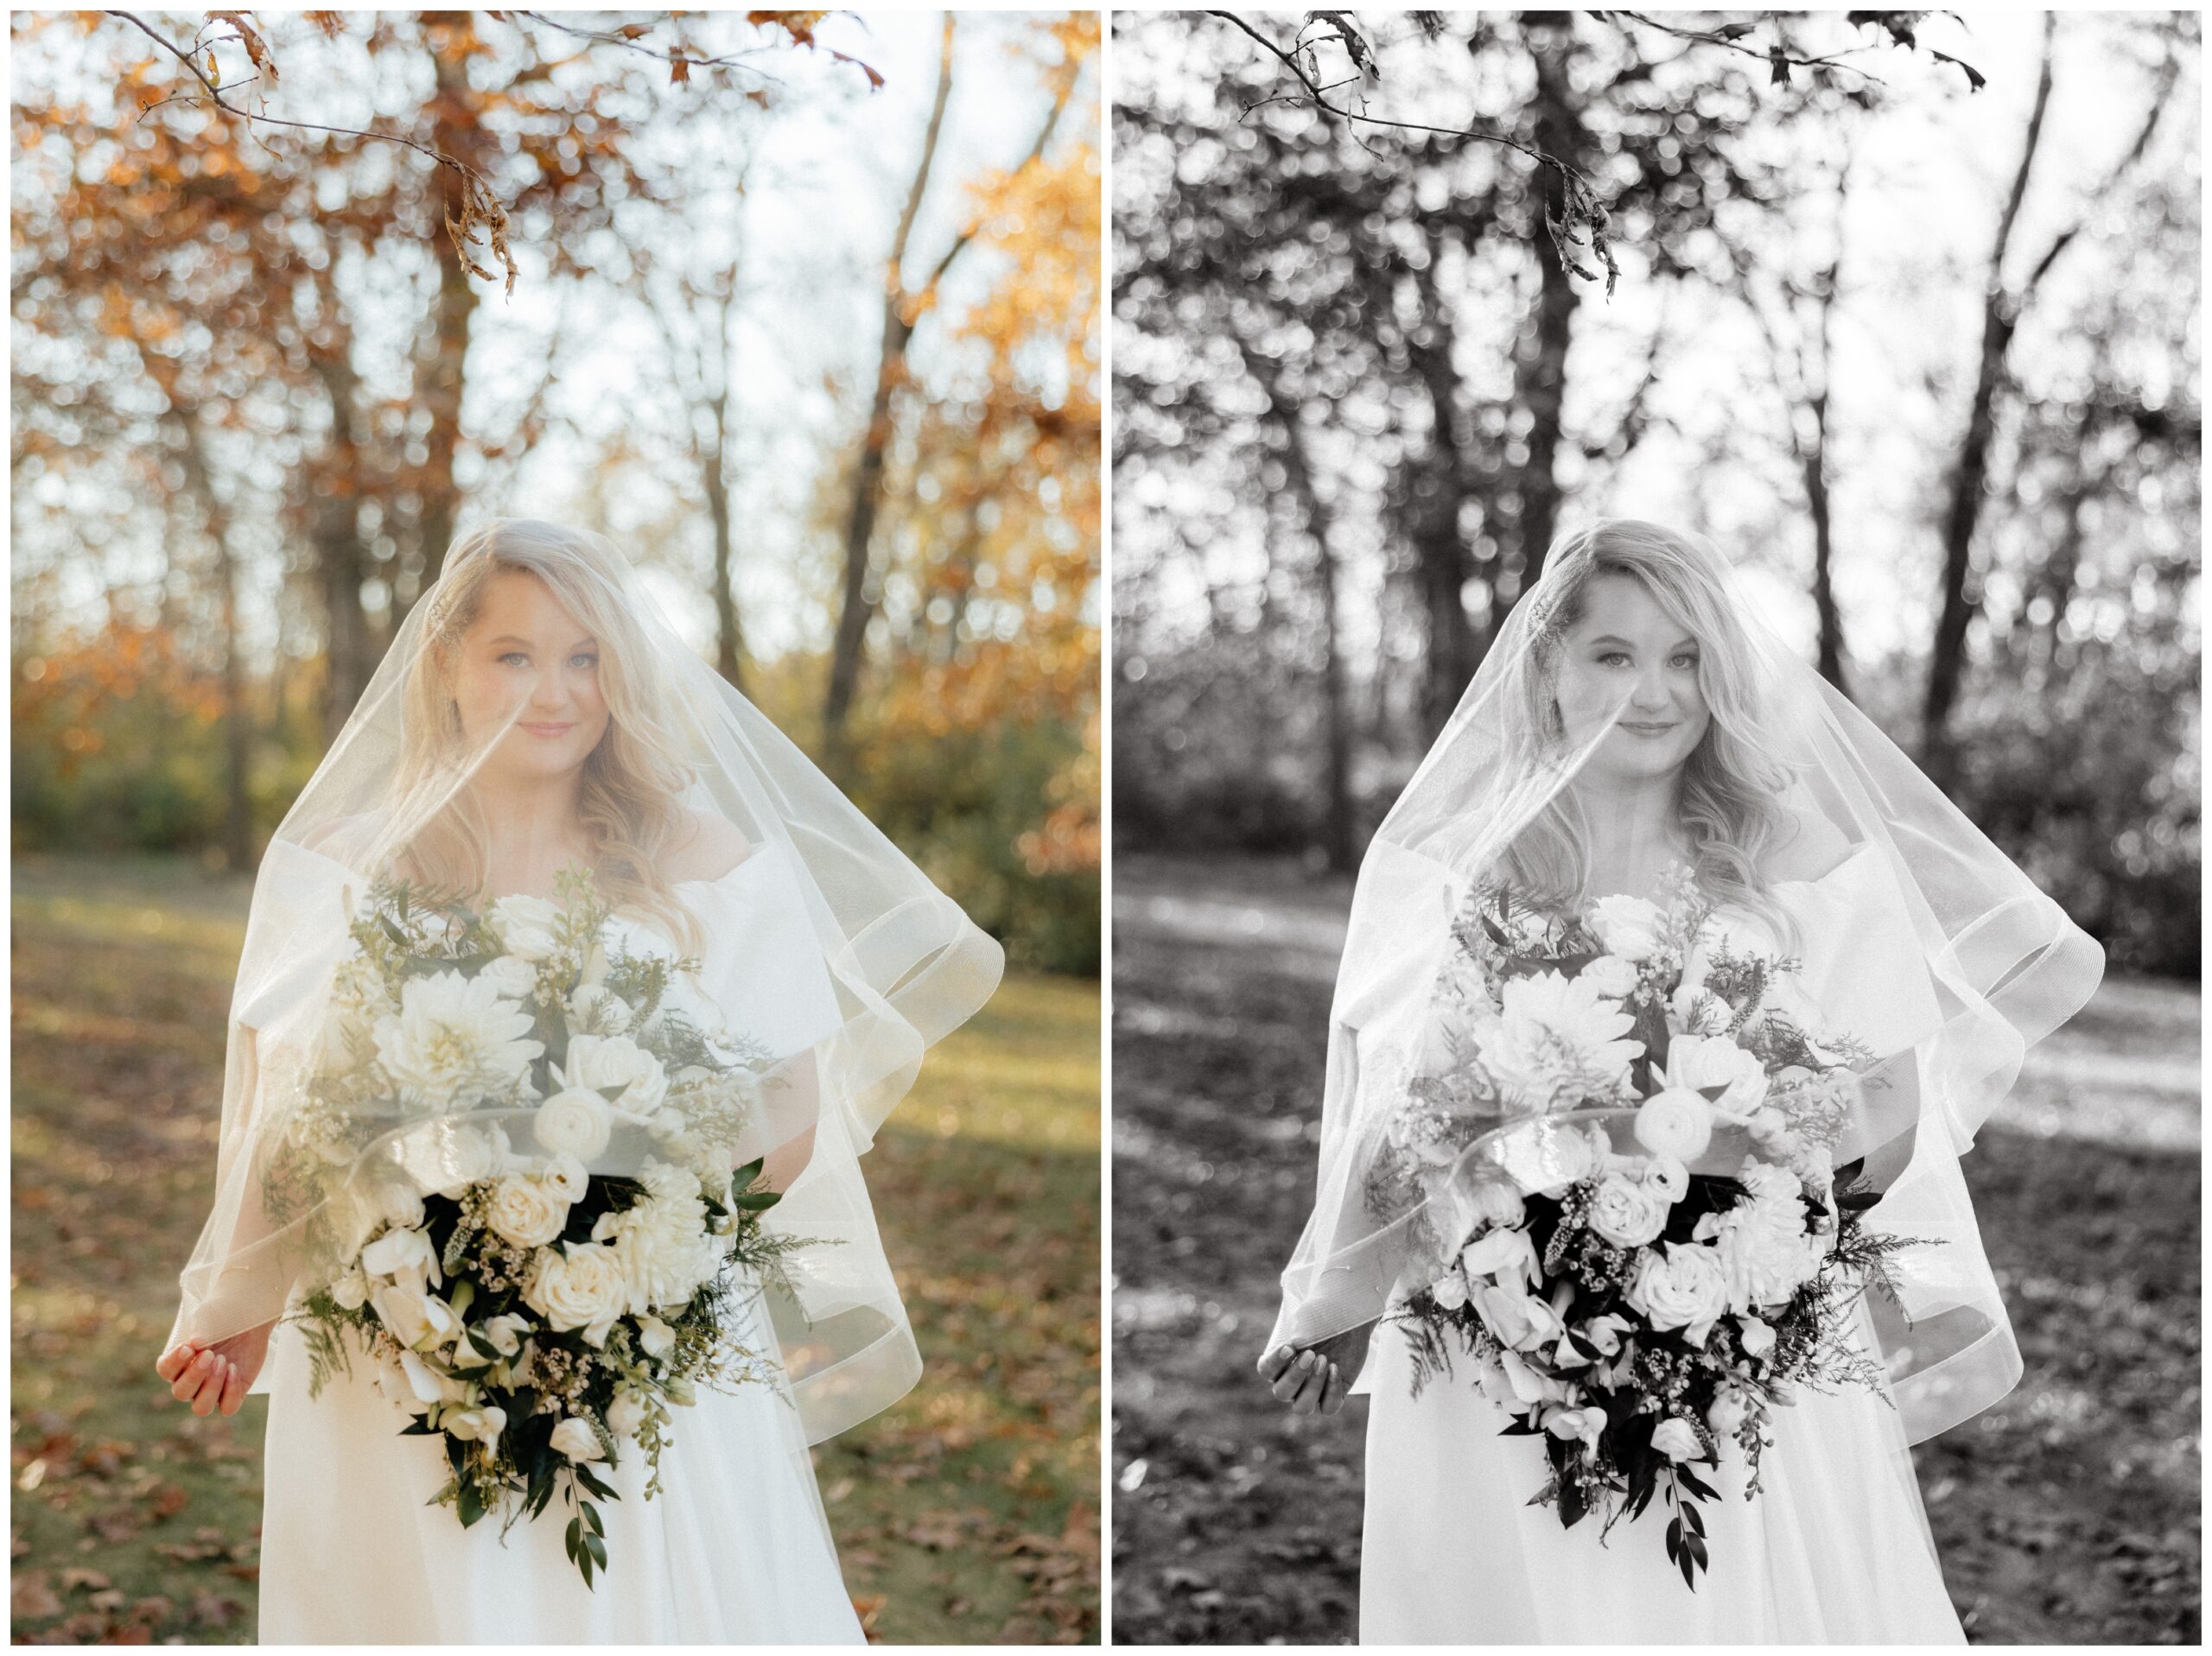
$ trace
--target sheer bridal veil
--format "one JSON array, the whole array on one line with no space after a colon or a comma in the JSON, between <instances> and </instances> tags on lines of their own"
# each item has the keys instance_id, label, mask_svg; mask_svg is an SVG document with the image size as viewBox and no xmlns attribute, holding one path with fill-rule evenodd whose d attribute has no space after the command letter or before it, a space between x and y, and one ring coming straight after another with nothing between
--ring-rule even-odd
<instances>
[{"instance_id":1,"label":"sheer bridal veil","mask_svg":"<svg viewBox=\"0 0 2212 1656\"><path fill-rule=\"evenodd\" d=\"M2021 1360L1980 1239L1958 1160L2018 1076L2024 1051L2082 1007L2102 974L2102 952L1854 707L1767 630L1734 572L1704 542L1652 524L1611 519L1561 538L1535 585L1510 614L1445 728L1376 833L1362 865L1332 1006L1316 1202L1283 1281L1283 1306L1268 1344L1308 1346L1381 1317L1404 1273L1426 1269L1427 1203L1389 1183L1386 1145L1436 1031L1439 987L1477 885L1491 880L1571 900L1604 895L1586 887L1594 854L1615 870L1688 866L1704 898L1771 933L1800 960L1813 1018L1829 1017L1863 1047L1862 1084L1834 1159L1860 1158L1885 1193L1869 1223L1928 1243L1897 1257L1902 1315L1878 1304L1875 1323L1910 1439L1917 1442L1984 1409L2018 1381Z\"/></svg>"},{"instance_id":2,"label":"sheer bridal veil","mask_svg":"<svg viewBox=\"0 0 2212 1656\"><path fill-rule=\"evenodd\" d=\"M456 540L438 580L413 607L341 732L278 828L257 874L231 1012L214 1206L182 1276L182 1301L172 1340L218 1341L279 1317L316 1251L359 1216L271 1200L267 1176L295 1132L327 1029L331 986L353 949L347 930L380 875L472 893L483 883L483 822L473 784L526 714L528 676L558 669L517 653L474 669L524 676L474 701L454 687L486 576L509 568L535 573L594 647L608 726L584 763L580 816L598 852L600 891L626 916L703 962L700 984L714 1011L772 1050L778 1065L732 1164L812 1135L804 1168L768 1219L779 1232L815 1243L791 1256L791 1283L768 1299L809 1442L821 1439L886 1406L914 1383L920 1361L879 1240L857 1158L916 1076L924 1050L976 1012L999 981L1002 952L744 697L700 660L672 630L623 556L604 538L541 521L494 521ZM454 1141L395 1118L383 1144L383 1176L402 1167L425 1190L455 1176ZM676 879L670 857L700 818L744 849L725 879Z\"/></svg>"}]
</instances>

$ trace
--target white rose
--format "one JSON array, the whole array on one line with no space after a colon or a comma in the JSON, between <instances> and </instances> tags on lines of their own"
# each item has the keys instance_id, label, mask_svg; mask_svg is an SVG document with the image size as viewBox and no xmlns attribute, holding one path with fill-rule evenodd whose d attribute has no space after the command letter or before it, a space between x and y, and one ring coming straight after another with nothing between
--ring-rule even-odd
<instances>
[{"instance_id":1,"label":"white rose","mask_svg":"<svg viewBox=\"0 0 2212 1656\"><path fill-rule=\"evenodd\" d=\"M1579 1439L1594 1451L1598 1449L1606 1422L1605 1412L1599 1407L1569 1408L1555 1406L1545 1412L1542 1424L1547 1433L1565 1439Z\"/></svg>"},{"instance_id":2,"label":"white rose","mask_svg":"<svg viewBox=\"0 0 2212 1656\"><path fill-rule=\"evenodd\" d=\"M1657 1330L1681 1328L1692 1344L1701 1346L1713 1322L1727 1310L1728 1282L1714 1249L1697 1243L1675 1243L1644 1252L1624 1298Z\"/></svg>"},{"instance_id":3,"label":"white rose","mask_svg":"<svg viewBox=\"0 0 2212 1656\"><path fill-rule=\"evenodd\" d=\"M510 1243L524 1248L541 1247L556 1240L566 1225L568 1202L557 1196L542 1179L511 1175L499 1180L486 1214L486 1223L495 1234Z\"/></svg>"},{"instance_id":4,"label":"white rose","mask_svg":"<svg viewBox=\"0 0 2212 1656\"><path fill-rule=\"evenodd\" d=\"M364 1272L358 1265L349 1267L331 1284L330 1290L333 1299L341 1308L348 1310L359 1309L366 1301L369 1285Z\"/></svg>"},{"instance_id":5,"label":"white rose","mask_svg":"<svg viewBox=\"0 0 2212 1656\"><path fill-rule=\"evenodd\" d=\"M1669 1044L1666 1065L1666 1085L1669 1088L1697 1091L1713 1086L1726 1088L1717 1101L1719 1108L1738 1115L1748 1115L1762 1104L1770 1083L1761 1060L1722 1036L1687 1034L1675 1037Z\"/></svg>"},{"instance_id":6,"label":"white rose","mask_svg":"<svg viewBox=\"0 0 2212 1656\"><path fill-rule=\"evenodd\" d=\"M439 1424L447 1434L462 1441L480 1441L493 1446L507 1422L505 1411L496 1405L486 1405L479 1408L447 1413L441 1418Z\"/></svg>"},{"instance_id":7,"label":"white rose","mask_svg":"<svg viewBox=\"0 0 2212 1656\"><path fill-rule=\"evenodd\" d=\"M562 1201L572 1203L582 1199L587 1193L588 1186L588 1174L582 1164L573 1155L563 1153L552 1156L538 1174L549 1190Z\"/></svg>"},{"instance_id":8,"label":"white rose","mask_svg":"<svg viewBox=\"0 0 2212 1656\"><path fill-rule=\"evenodd\" d=\"M647 1315L639 1317L639 1344L647 1356L658 1359L665 1355L673 1347L676 1342L675 1331L671 1326L658 1317Z\"/></svg>"},{"instance_id":9,"label":"white rose","mask_svg":"<svg viewBox=\"0 0 2212 1656\"><path fill-rule=\"evenodd\" d=\"M1515 1279L1532 1283L1540 1273L1540 1265L1531 1240L1526 1231L1516 1228L1494 1228L1471 1242L1460 1252L1459 1265L1470 1280L1490 1277L1503 1284Z\"/></svg>"},{"instance_id":10,"label":"white rose","mask_svg":"<svg viewBox=\"0 0 2212 1656\"><path fill-rule=\"evenodd\" d=\"M1439 1306L1446 1310L1456 1310L1467 1304L1469 1297L1466 1279L1456 1267L1431 1284L1428 1291Z\"/></svg>"},{"instance_id":11,"label":"white rose","mask_svg":"<svg viewBox=\"0 0 2212 1656\"><path fill-rule=\"evenodd\" d=\"M1597 987L1600 994L1611 999L1619 999L1629 995L1637 986L1640 975L1635 964L1618 955L1609 955L1599 957L1585 967L1580 975Z\"/></svg>"},{"instance_id":12,"label":"white rose","mask_svg":"<svg viewBox=\"0 0 2212 1656\"><path fill-rule=\"evenodd\" d=\"M597 1435L588 1422L578 1417L569 1416L563 1419L555 1428L550 1437L550 1446L573 1461L593 1462L606 1459L605 1451Z\"/></svg>"},{"instance_id":13,"label":"white rose","mask_svg":"<svg viewBox=\"0 0 2212 1656\"><path fill-rule=\"evenodd\" d=\"M359 1258L359 1268L370 1277L413 1277L419 1286L423 1281L442 1282L437 1253L427 1232L416 1228L391 1229L364 1248Z\"/></svg>"},{"instance_id":14,"label":"white rose","mask_svg":"<svg viewBox=\"0 0 2212 1656\"><path fill-rule=\"evenodd\" d=\"M550 1326L557 1332L581 1329L588 1344L601 1346L614 1321L624 1313L631 1291L621 1264L612 1249L600 1245L575 1245L564 1251L549 1248L538 1252L524 1295L524 1302L544 1315Z\"/></svg>"},{"instance_id":15,"label":"white rose","mask_svg":"<svg viewBox=\"0 0 2212 1656\"><path fill-rule=\"evenodd\" d=\"M519 1351L521 1341L533 1331L533 1325L528 1318L512 1313L493 1317L483 1326L482 1331L503 1357L513 1357Z\"/></svg>"},{"instance_id":16,"label":"white rose","mask_svg":"<svg viewBox=\"0 0 2212 1656\"><path fill-rule=\"evenodd\" d=\"M1713 1108L1696 1093L1672 1087L1644 1101L1636 1114L1634 1129L1638 1144L1656 1156L1668 1156L1687 1164L1703 1152L1711 1139Z\"/></svg>"},{"instance_id":17,"label":"white rose","mask_svg":"<svg viewBox=\"0 0 2212 1656\"><path fill-rule=\"evenodd\" d=\"M486 917L489 927L511 955L534 963L549 958L557 950L557 930L563 910L548 900L527 895L515 895L500 898L493 904Z\"/></svg>"},{"instance_id":18,"label":"white rose","mask_svg":"<svg viewBox=\"0 0 2212 1656\"><path fill-rule=\"evenodd\" d=\"M1688 1190L1688 1173L1680 1158L1668 1154L1658 1154L1651 1157L1645 1165L1642 1177L1662 1194L1670 1205L1681 1200Z\"/></svg>"},{"instance_id":19,"label":"white rose","mask_svg":"<svg viewBox=\"0 0 2212 1656\"><path fill-rule=\"evenodd\" d=\"M1703 1446L1694 1427L1688 1421L1671 1416L1655 1429L1652 1438L1652 1448L1674 1462L1697 1458L1704 1453Z\"/></svg>"},{"instance_id":20,"label":"white rose","mask_svg":"<svg viewBox=\"0 0 2212 1656\"><path fill-rule=\"evenodd\" d=\"M1596 1234L1616 1247L1635 1248L1656 1240L1665 1228L1670 1204L1653 1185L1611 1172L1600 1181L1590 1202L1588 1223Z\"/></svg>"},{"instance_id":21,"label":"white rose","mask_svg":"<svg viewBox=\"0 0 2212 1656\"><path fill-rule=\"evenodd\" d=\"M511 954L498 957L482 968L479 976L495 984L501 997L518 1001L527 999L534 994L537 983L537 969L530 962Z\"/></svg>"},{"instance_id":22,"label":"white rose","mask_svg":"<svg viewBox=\"0 0 2212 1656\"><path fill-rule=\"evenodd\" d=\"M1610 954L1636 963L1647 960L1658 951L1665 918L1657 906L1643 899L1622 894L1601 898L1592 907L1589 923Z\"/></svg>"},{"instance_id":23,"label":"white rose","mask_svg":"<svg viewBox=\"0 0 2212 1656\"><path fill-rule=\"evenodd\" d=\"M1717 1436L1724 1437L1732 1437L1748 1416L1750 1404L1743 1393L1732 1388L1719 1391L1707 1411L1706 1421Z\"/></svg>"},{"instance_id":24,"label":"white rose","mask_svg":"<svg viewBox=\"0 0 2212 1656\"><path fill-rule=\"evenodd\" d=\"M1563 1322L1547 1302L1514 1288L1502 1288L1485 1281L1473 1284L1471 1298L1484 1323L1502 1344L1515 1350L1529 1350L1555 1339L1564 1329Z\"/></svg>"},{"instance_id":25,"label":"white rose","mask_svg":"<svg viewBox=\"0 0 2212 1656\"><path fill-rule=\"evenodd\" d=\"M666 1095L667 1075L658 1059L626 1036L577 1035L570 1040L564 1071L567 1086L598 1090L620 1088L619 1105L636 1115L649 1115L659 1108Z\"/></svg>"},{"instance_id":26,"label":"white rose","mask_svg":"<svg viewBox=\"0 0 2212 1656\"><path fill-rule=\"evenodd\" d=\"M606 1420L610 1431L618 1436L634 1437L646 1415L644 1401L634 1391L626 1388L618 1392L607 1411Z\"/></svg>"},{"instance_id":27,"label":"white rose","mask_svg":"<svg viewBox=\"0 0 2212 1656\"><path fill-rule=\"evenodd\" d=\"M1620 1349L1622 1336L1630 1332L1634 1325L1627 1319L1610 1311L1583 1325L1576 1333L1580 1342L1599 1355L1611 1357Z\"/></svg>"},{"instance_id":28,"label":"white rose","mask_svg":"<svg viewBox=\"0 0 2212 1656\"><path fill-rule=\"evenodd\" d=\"M613 1115L605 1101L595 1092L582 1087L570 1087L555 1094L537 1106L533 1122L537 1139L550 1152L588 1162L605 1150L611 1136Z\"/></svg>"}]
</instances>

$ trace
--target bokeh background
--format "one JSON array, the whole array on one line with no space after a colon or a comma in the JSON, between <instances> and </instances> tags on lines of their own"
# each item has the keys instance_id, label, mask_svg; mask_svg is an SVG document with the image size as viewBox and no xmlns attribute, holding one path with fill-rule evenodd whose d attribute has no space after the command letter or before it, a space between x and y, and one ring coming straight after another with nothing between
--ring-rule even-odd
<instances>
[{"instance_id":1,"label":"bokeh background","mask_svg":"<svg viewBox=\"0 0 2212 1656\"><path fill-rule=\"evenodd\" d=\"M929 1366L923 1386L891 1413L823 1448L817 1466L851 1587L874 1635L892 1640L1079 1641L1097 1636L1097 1085L1101 92L1096 13L386 12L13 14L11 642L14 877L13 1629L39 1642L238 1641L253 1630L262 1400L228 1422L190 1416L150 1372L212 1183L225 1009L257 855L458 529L493 513L548 516L601 530L626 549L694 645L810 752L1007 950L1014 971L987 1012L938 1050L868 1169Z\"/></svg>"},{"instance_id":2,"label":"bokeh background","mask_svg":"<svg viewBox=\"0 0 2212 1656\"><path fill-rule=\"evenodd\" d=\"M1357 859L1559 530L1600 512L1675 521L1713 536L1747 572L1773 624L1864 708L2109 952L2111 975L2088 1011L2045 1045L1965 1165L2029 1365L2012 1397L1916 1453L1950 1589L1976 1641L2195 1642L2199 1631L2200 61L2194 14L1422 13L1118 15L1114 63L1115 1628L1128 1642L1350 1639L1357 1590L1363 1403L1327 1421L1290 1417L1251 1374L1313 1188L1328 1001Z\"/></svg>"}]
</instances>

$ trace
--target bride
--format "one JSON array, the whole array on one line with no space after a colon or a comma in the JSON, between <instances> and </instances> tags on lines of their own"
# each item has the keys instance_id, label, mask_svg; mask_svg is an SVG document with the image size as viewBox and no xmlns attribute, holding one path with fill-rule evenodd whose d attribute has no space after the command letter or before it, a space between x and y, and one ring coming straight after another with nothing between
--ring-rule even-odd
<instances>
[{"instance_id":1,"label":"bride","mask_svg":"<svg viewBox=\"0 0 2212 1656\"><path fill-rule=\"evenodd\" d=\"M544 522L506 519L461 536L269 848L257 880L230 1023L215 1204L182 1278L182 1306L156 1371L196 1412L234 1414L249 1392L269 1394L259 1632L263 1643L862 1643L813 1479L808 1447L893 1403L919 1376L919 1356L878 1240L857 1158L916 1075L923 1050L975 1012L996 986L1001 954L785 739L680 642L605 539ZM780 1192L760 1230L791 1246L772 1273L740 1270L718 1333L749 1359L744 1374L672 1411L656 1472L635 1441L564 1449L610 1487L596 1583L570 1561L559 1503L503 1529L497 1513L466 1527L437 1494L458 1466L438 1435L405 1435L397 1363L320 1361L301 1310L343 1217L338 1203L280 1201L277 1172L302 1138L359 921L384 879L452 894L496 918L551 914L577 872L590 875L621 952L661 987L639 1018L742 1043L760 1082L725 1170L762 1162L754 1189ZM423 1167L399 1155L415 1183L401 1202L500 1168ZM589 1171L639 1176L601 1152ZM514 1141L530 1144L530 1114L518 1111ZM411 1141L396 1124L377 1148Z\"/></svg>"},{"instance_id":2,"label":"bride","mask_svg":"<svg viewBox=\"0 0 2212 1656\"><path fill-rule=\"evenodd\" d=\"M1957 1163L2017 1075L2023 1051L2083 1005L2101 974L2101 954L1854 708L1763 630L1718 554L1691 537L1649 523L1613 519L1565 537L1509 620L1443 733L1378 832L1362 867L1332 1013L1317 1202L1284 1281L1284 1305L1258 1369L1275 1396L1301 1412L1336 1411L1349 1391L1370 1394L1359 1635L1373 1643L1962 1642L1922 1507L1908 1447L1985 1409L2017 1382L2021 1365ZM1601 1513L1567 1527L1556 1506L1530 1504L1550 1476L1542 1436L1500 1435L1511 1420L1465 1348L1418 1386L1404 1309L1435 1269L1416 1237L1442 1213L1390 1195L1388 1148L1419 1076L1437 1072L1437 980L1477 881L1550 894L1586 917L1601 899L1662 901L1685 872L1711 911L1697 947L1794 957L1799 1025L1855 1036L1856 1101L1833 1153L1838 1165L1859 1157L1880 1197L1865 1223L1913 1242L1892 1259L1898 1304L1863 1298L1839 1331L1878 1384L1804 1391L1770 1412L1756 1494L1724 1422L1714 1422L1717 1500L1702 1508L1710 1564L1693 1591L1659 1543L1663 1507L1606 1527Z\"/></svg>"}]
</instances>

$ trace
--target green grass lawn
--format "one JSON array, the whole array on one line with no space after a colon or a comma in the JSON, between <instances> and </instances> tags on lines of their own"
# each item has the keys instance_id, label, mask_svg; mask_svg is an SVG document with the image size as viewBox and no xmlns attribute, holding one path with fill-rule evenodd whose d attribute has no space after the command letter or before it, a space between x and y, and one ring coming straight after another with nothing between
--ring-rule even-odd
<instances>
[{"instance_id":1,"label":"green grass lawn","mask_svg":"<svg viewBox=\"0 0 2212 1656\"><path fill-rule=\"evenodd\" d=\"M1363 1502L1364 1400L1331 1418L1296 1417L1266 1395L1252 1368L1279 1302L1279 1279L1312 1202L1327 1016L1350 882L1312 879L1285 861L1122 857L1116 866L1114 1417L1116 1638L1118 1643L1344 1643L1355 1632ZM1915 1448L1914 1457L1949 1592L1974 1643L2197 1643L2200 1628L2200 1002L2195 986L2110 979L2080 1016L2044 1044L1962 1164L2026 1364L2022 1384L1986 1412Z\"/></svg>"},{"instance_id":2,"label":"green grass lawn","mask_svg":"<svg viewBox=\"0 0 2212 1656\"><path fill-rule=\"evenodd\" d=\"M171 1399L150 1367L176 1308L175 1277L203 1219L212 1183L225 1023L248 886L176 860L97 861L17 857L14 881L12 1627L17 1642L248 1642L253 1638L264 1399L253 1398L237 1418L200 1419ZM849 1586L875 1640L892 1642L1095 1642L1098 1633L1098 991L1087 981L1014 976L978 1018L931 1053L918 1084L863 1163L927 1364L922 1384L895 1408L819 1449L817 1466Z\"/></svg>"}]
</instances>

